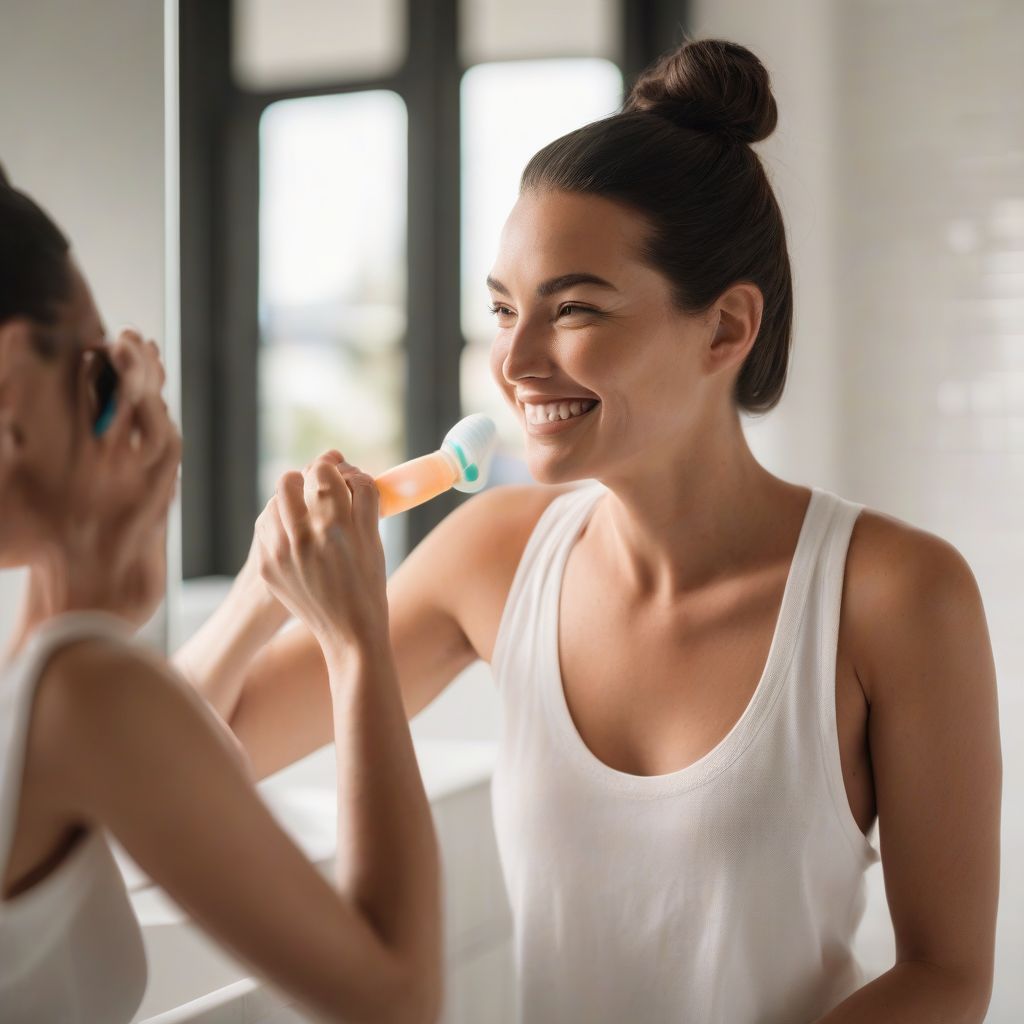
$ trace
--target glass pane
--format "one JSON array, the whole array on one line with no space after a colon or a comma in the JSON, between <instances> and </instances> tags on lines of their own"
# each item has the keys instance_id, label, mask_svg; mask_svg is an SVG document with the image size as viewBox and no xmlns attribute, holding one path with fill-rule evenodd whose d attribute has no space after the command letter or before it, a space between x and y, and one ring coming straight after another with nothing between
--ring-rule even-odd
<instances>
[{"instance_id":1,"label":"glass pane","mask_svg":"<svg viewBox=\"0 0 1024 1024\"><path fill-rule=\"evenodd\" d=\"M243 87L264 90L387 75L403 62L406 45L405 0L288 0L233 0L233 68L236 81Z\"/></svg>"},{"instance_id":2,"label":"glass pane","mask_svg":"<svg viewBox=\"0 0 1024 1024\"><path fill-rule=\"evenodd\" d=\"M621 0L561 0L557 3L539 0L462 0L460 11L461 55L465 66L487 62L529 58L566 57L603 57L614 59L618 58L621 42Z\"/></svg>"},{"instance_id":3,"label":"glass pane","mask_svg":"<svg viewBox=\"0 0 1024 1024\"><path fill-rule=\"evenodd\" d=\"M488 369L488 353L495 330L485 280L495 257L501 228L517 197L522 169L535 152L550 141L586 123L614 112L622 103L622 76L616 64L598 58L480 64L465 73L462 84L462 330L467 343L461 362L461 398L465 412L484 412L495 417L503 443L491 477L494 483L527 478L520 460L524 445L519 424L499 392Z\"/></svg>"},{"instance_id":4,"label":"glass pane","mask_svg":"<svg viewBox=\"0 0 1024 1024\"><path fill-rule=\"evenodd\" d=\"M405 304L406 298L406 107L394 92L370 92L291 100L269 106L261 120L259 438L260 486L265 501L282 471L300 467L324 449L335 447L367 471L377 473L400 461L404 453Z\"/></svg>"}]
</instances>

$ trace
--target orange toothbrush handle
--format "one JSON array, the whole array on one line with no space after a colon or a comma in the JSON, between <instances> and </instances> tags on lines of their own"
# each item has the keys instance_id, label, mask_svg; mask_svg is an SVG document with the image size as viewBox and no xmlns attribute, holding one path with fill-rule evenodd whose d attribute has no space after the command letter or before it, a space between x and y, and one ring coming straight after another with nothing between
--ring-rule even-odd
<instances>
[{"instance_id":1,"label":"orange toothbrush handle","mask_svg":"<svg viewBox=\"0 0 1024 1024\"><path fill-rule=\"evenodd\" d=\"M425 502L451 488L458 481L458 470L444 453L438 451L402 464L375 478L380 498L380 516L384 518L407 510Z\"/></svg>"}]
</instances>

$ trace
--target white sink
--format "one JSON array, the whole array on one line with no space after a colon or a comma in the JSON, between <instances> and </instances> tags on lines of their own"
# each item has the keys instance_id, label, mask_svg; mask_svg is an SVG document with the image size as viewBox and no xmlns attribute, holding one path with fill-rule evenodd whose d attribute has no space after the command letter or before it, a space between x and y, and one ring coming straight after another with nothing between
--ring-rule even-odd
<instances>
[{"instance_id":1,"label":"white sink","mask_svg":"<svg viewBox=\"0 0 1024 1024\"><path fill-rule=\"evenodd\" d=\"M481 1024L472 993L484 987L511 997L509 944L510 924L491 823L489 784L495 757L495 745L487 742L417 740L416 751L438 834L443 867L448 1004L445 1020L451 1024L465 1020ZM121 851L117 851L142 928L149 966L149 985L135 1021L145 1021L234 984L243 995L231 1015L216 1016L216 1020L247 1022L295 1019L291 1016L266 1016L268 1005L280 1006L274 997L241 983L252 973L207 939L160 889L154 886ZM335 847L336 809L333 747L328 746L259 784L272 811L317 866L329 877ZM493 1021L509 1019L507 1007L494 1006Z\"/></svg>"}]
</instances>

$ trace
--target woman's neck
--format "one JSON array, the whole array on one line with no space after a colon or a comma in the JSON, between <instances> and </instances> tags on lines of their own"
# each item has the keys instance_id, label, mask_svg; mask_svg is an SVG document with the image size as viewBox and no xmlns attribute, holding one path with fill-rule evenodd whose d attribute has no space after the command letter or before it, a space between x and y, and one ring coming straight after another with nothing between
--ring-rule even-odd
<instances>
[{"instance_id":1,"label":"woman's neck","mask_svg":"<svg viewBox=\"0 0 1024 1024\"><path fill-rule=\"evenodd\" d=\"M611 492L596 511L588 528L641 596L671 599L764 562L791 555L794 532L798 534L807 500L806 489L780 480L760 465L751 453L737 415L734 429L714 431L707 442L693 443L685 451L651 460L648 465L602 480Z\"/></svg>"}]
</instances>

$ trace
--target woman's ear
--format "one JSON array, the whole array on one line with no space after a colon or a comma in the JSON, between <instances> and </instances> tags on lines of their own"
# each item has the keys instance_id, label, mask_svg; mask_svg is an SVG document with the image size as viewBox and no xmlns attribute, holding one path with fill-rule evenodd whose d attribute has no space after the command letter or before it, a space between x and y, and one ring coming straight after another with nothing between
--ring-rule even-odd
<instances>
[{"instance_id":1,"label":"woman's ear","mask_svg":"<svg viewBox=\"0 0 1024 1024\"><path fill-rule=\"evenodd\" d=\"M0 450L5 460L10 460L17 451L23 447L24 437L14 418L14 407L13 398L19 364L23 361L31 343L31 325L26 318L11 318L0 325Z\"/></svg>"},{"instance_id":2,"label":"woman's ear","mask_svg":"<svg viewBox=\"0 0 1024 1024\"><path fill-rule=\"evenodd\" d=\"M742 281L732 286L721 295L712 308L712 315L717 317L718 321L709 353L716 365L716 369L742 364L757 337L763 313L763 296L758 286Z\"/></svg>"}]
</instances>

